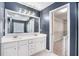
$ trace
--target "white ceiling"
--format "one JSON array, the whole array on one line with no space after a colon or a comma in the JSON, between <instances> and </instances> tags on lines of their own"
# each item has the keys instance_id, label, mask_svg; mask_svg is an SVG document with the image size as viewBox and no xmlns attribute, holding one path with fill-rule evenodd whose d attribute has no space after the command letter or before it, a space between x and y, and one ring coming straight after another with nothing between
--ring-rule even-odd
<instances>
[{"instance_id":1,"label":"white ceiling","mask_svg":"<svg viewBox=\"0 0 79 59\"><path fill-rule=\"evenodd\" d=\"M27 6L35 9L39 11L43 10L44 9L50 5L54 3L55 2L17 2L19 3Z\"/></svg>"}]
</instances>

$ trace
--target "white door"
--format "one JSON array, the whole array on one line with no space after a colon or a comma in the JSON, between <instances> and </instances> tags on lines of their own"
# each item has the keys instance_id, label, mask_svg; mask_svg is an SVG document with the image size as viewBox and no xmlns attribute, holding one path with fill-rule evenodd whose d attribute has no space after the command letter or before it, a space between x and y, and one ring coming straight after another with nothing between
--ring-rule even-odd
<instances>
[{"instance_id":1,"label":"white door","mask_svg":"<svg viewBox=\"0 0 79 59\"><path fill-rule=\"evenodd\" d=\"M3 56L17 56L17 51L16 47L12 47L10 48L4 48L3 52Z\"/></svg>"},{"instance_id":2,"label":"white door","mask_svg":"<svg viewBox=\"0 0 79 59\"><path fill-rule=\"evenodd\" d=\"M26 45L21 45L20 47L19 45L18 51L18 55L21 56L27 56L28 54L28 46Z\"/></svg>"}]
</instances>

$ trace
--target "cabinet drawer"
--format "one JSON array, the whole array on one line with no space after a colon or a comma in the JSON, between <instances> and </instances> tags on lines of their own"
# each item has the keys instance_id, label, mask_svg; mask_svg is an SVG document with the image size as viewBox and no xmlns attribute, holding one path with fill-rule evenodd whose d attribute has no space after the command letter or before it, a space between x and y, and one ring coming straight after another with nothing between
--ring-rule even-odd
<instances>
[{"instance_id":1,"label":"cabinet drawer","mask_svg":"<svg viewBox=\"0 0 79 59\"><path fill-rule=\"evenodd\" d=\"M26 40L22 40L24 41L19 41L19 45L28 45L28 41Z\"/></svg>"},{"instance_id":2,"label":"cabinet drawer","mask_svg":"<svg viewBox=\"0 0 79 59\"><path fill-rule=\"evenodd\" d=\"M12 42L8 43L5 43L1 44L1 47L4 48L16 47L17 46L17 42Z\"/></svg>"},{"instance_id":3,"label":"cabinet drawer","mask_svg":"<svg viewBox=\"0 0 79 59\"><path fill-rule=\"evenodd\" d=\"M35 44L29 44L29 49L34 49L35 48Z\"/></svg>"},{"instance_id":4,"label":"cabinet drawer","mask_svg":"<svg viewBox=\"0 0 79 59\"><path fill-rule=\"evenodd\" d=\"M30 39L28 43L30 44L34 43L35 40L32 39L31 41Z\"/></svg>"}]
</instances>

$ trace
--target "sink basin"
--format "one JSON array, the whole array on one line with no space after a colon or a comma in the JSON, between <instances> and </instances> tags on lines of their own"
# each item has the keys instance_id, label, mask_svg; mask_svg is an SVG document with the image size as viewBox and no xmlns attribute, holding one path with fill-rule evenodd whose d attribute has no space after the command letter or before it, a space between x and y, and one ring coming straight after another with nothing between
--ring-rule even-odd
<instances>
[{"instance_id":1,"label":"sink basin","mask_svg":"<svg viewBox=\"0 0 79 59\"><path fill-rule=\"evenodd\" d=\"M13 38L17 38L19 36L13 36Z\"/></svg>"},{"instance_id":2,"label":"sink basin","mask_svg":"<svg viewBox=\"0 0 79 59\"><path fill-rule=\"evenodd\" d=\"M37 34L34 34L34 36L37 36Z\"/></svg>"}]
</instances>

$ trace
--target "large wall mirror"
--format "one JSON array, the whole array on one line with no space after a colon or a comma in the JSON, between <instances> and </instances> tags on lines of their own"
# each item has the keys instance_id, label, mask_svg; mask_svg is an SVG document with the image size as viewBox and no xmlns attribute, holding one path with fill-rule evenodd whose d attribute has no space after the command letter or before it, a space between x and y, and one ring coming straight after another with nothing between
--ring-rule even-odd
<instances>
[{"instance_id":1,"label":"large wall mirror","mask_svg":"<svg viewBox=\"0 0 79 59\"><path fill-rule=\"evenodd\" d=\"M5 17L6 15L5 20L5 35L9 33L29 33L40 32L39 28L40 30L40 23L39 25L40 21L39 17L32 16L20 14L10 10L7 10L6 8Z\"/></svg>"},{"instance_id":2,"label":"large wall mirror","mask_svg":"<svg viewBox=\"0 0 79 59\"><path fill-rule=\"evenodd\" d=\"M63 56L69 56L70 54L70 16L69 18L70 12L70 8L69 10L70 6L71 5L67 4L62 6L61 6L51 11L50 12L50 19L51 17L50 21L51 19L50 23L50 27L51 25L50 30L50 38L51 42L50 44L51 46L50 47L52 48L50 48L52 52L56 54L56 55Z\"/></svg>"}]
</instances>

